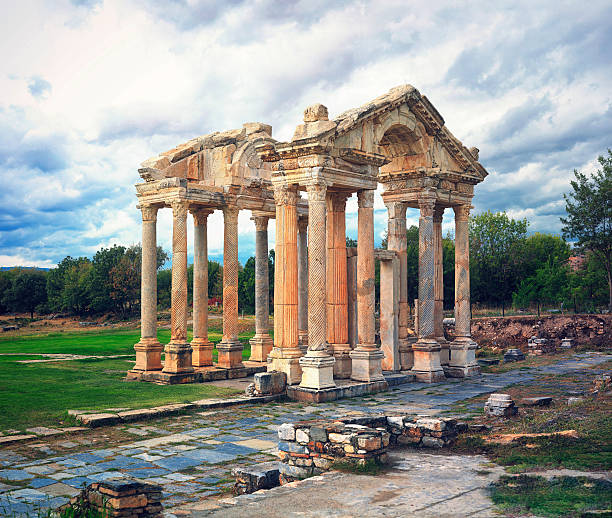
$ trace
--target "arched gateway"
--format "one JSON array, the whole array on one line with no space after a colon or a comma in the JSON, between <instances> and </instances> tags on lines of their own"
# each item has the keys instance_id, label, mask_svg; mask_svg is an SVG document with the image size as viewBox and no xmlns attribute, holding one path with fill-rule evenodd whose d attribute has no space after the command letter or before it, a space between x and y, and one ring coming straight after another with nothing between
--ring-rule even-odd
<instances>
[{"instance_id":1,"label":"arched gateway","mask_svg":"<svg viewBox=\"0 0 612 518\"><path fill-rule=\"evenodd\" d=\"M384 383L383 371L412 371L420 381L438 381L447 376L466 377L479 373L470 328L468 217L474 188L488 174L478 161L478 149L466 149L449 131L434 106L413 87L405 84L362 106L329 121L326 107L319 104L308 107L290 143L272 140L270 125L249 122L241 129L199 137L143 163L139 173L146 182L135 185L143 218L142 308L141 341L135 345L137 360L129 378L171 383L235 377L263 369L286 372L288 383L309 391L333 388L337 379ZM237 337L237 217L239 209L251 210L256 229L256 329L250 361L242 363L242 347ZM165 348L165 363L160 362L162 347L156 339L156 213L161 207L173 208L172 336ZM213 366L212 345L207 338L207 215L218 209L224 212L223 340L218 344L218 363ZM451 344L445 341L442 324L442 214L447 207L455 212L455 318L456 338ZM416 330L409 329L407 290L406 234L406 208L419 208L419 293ZM187 210L194 215L194 274L193 341L187 343ZM274 314L274 343L268 332L267 219L276 218ZM388 250L374 250L374 192L380 182L389 216ZM346 249L345 203L354 192L358 197L358 249ZM381 344L377 344L375 324L374 257L381 259Z\"/></svg>"}]
</instances>

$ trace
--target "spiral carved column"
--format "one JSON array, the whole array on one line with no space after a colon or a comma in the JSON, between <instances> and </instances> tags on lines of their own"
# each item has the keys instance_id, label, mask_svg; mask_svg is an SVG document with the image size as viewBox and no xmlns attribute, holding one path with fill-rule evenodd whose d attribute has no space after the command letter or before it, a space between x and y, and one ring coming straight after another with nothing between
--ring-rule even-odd
<instances>
[{"instance_id":1,"label":"spiral carved column","mask_svg":"<svg viewBox=\"0 0 612 518\"><path fill-rule=\"evenodd\" d=\"M136 363L133 370L142 371L153 371L162 369L161 358L162 347L157 338L157 256L156 233L157 214L158 208L154 206L142 205L141 209L142 215L142 254L141 277L141 339L134 347L136 354Z\"/></svg>"},{"instance_id":2,"label":"spiral carved column","mask_svg":"<svg viewBox=\"0 0 612 518\"><path fill-rule=\"evenodd\" d=\"M327 185L321 181L307 185L309 214L308 265L308 347L307 354L299 360L302 371L302 378L300 386L306 388L320 389L334 387L333 372L334 358L327 353L328 346L327 341L326 282L326 203Z\"/></svg>"},{"instance_id":3,"label":"spiral carved column","mask_svg":"<svg viewBox=\"0 0 612 518\"><path fill-rule=\"evenodd\" d=\"M475 352L477 345L471 337L470 292L469 259L469 219L470 205L462 205L454 207L455 218L455 340L451 343L450 354L450 363L448 369L448 374L453 377L466 377L480 374L480 369L475 358Z\"/></svg>"},{"instance_id":4,"label":"spiral carved column","mask_svg":"<svg viewBox=\"0 0 612 518\"><path fill-rule=\"evenodd\" d=\"M173 216L173 239L171 309L171 339L165 348L165 360L163 373L176 374L193 372L192 361L192 349L187 340L187 316L188 312L187 299L188 292L187 287L187 215L188 207L185 202L174 202L172 206Z\"/></svg>"},{"instance_id":5,"label":"spiral carved column","mask_svg":"<svg viewBox=\"0 0 612 518\"><path fill-rule=\"evenodd\" d=\"M308 259L307 236L308 220L305 216L298 220L298 324L299 344L300 348L305 355L308 344Z\"/></svg>"},{"instance_id":6,"label":"spiral carved column","mask_svg":"<svg viewBox=\"0 0 612 518\"><path fill-rule=\"evenodd\" d=\"M435 338L434 321L434 286L435 264L434 225L433 220L435 204L435 198L423 195L419 202L420 213L419 226L419 261L418 340L413 346L414 356L414 365L412 370L419 381L430 382L443 380L445 376L440 364L440 346Z\"/></svg>"},{"instance_id":7,"label":"spiral carved column","mask_svg":"<svg viewBox=\"0 0 612 518\"><path fill-rule=\"evenodd\" d=\"M227 206L223 208L224 218L224 244L223 267L223 339L217 346L218 354L218 366L222 368L231 369L243 367L242 360L242 353L243 347L238 338L238 272L239 268L238 257L238 217L239 209L235 206Z\"/></svg>"},{"instance_id":8,"label":"spiral carved column","mask_svg":"<svg viewBox=\"0 0 612 518\"><path fill-rule=\"evenodd\" d=\"M266 362L268 355L272 349L273 345L272 339L269 333L269 278L268 255L268 216L254 216L250 219L254 221L256 230L255 259L255 303L256 323L255 336L250 340L251 350L250 361Z\"/></svg>"},{"instance_id":9,"label":"spiral carved column","mask_svg":"<svg viewBox=\"0 0 612 518\"><path fill-rule=\"evenodd\" d=\"M213 362L212 354L213 345L208 338L208 270L207 235L207 218L213 211L200 209L191 209L194 222L194 249L193 282L193 338L191 342L192 351L192 366L198 367L212 366Z\"/></svg>"},{"instance_id":10,"label":"spiral carved column","mask_svg":"<svg viewBox=\"0 0 612 518\"><path fill-rule=\"evenodd\" d=\"M358 192L358 234L357 257L357 287L358 309L358 343L356 348L350 352L352 363L351 379L361 381L385 381L382 372L382 362L383 354L375 341L375 273L374 250L374 190L363 190Z\"/></svg>"}]
</instances>

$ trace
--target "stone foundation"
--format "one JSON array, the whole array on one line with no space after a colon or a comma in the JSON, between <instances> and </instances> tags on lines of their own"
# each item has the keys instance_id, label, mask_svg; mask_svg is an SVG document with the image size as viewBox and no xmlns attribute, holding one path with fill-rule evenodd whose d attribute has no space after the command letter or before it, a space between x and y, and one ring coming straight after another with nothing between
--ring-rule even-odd
<instances>
[{"instance_id":1,"label":"stone foundation","mask_svg":"<svg viewBox=\"0 0 612 518\"><path fill-rule=\"evenodd\" d=\"M122 479L114 479L92 484L81 491L79 495L71 499L70 503L60 509L72 508L79 517L81 511L90 511L102 513L101 515L111 517L140 517L144 518L161 517L163 508L161 502L162 490L161 486Z\"/></svg>"},{"instance_id":2,"label":"stone foundation","mask_svg":"<svg viewBox=\"0 0 612 518\"><path fill-rule=\"evenodd\" d=\"M140 371L134 370L128 371L126 381L143 381L161 384L204 383L205 382L247 377L259 372L266 372L266 364L255 362L244 361L241 367L227 369L216 366L201 368L195 368L193 372L185 373L178 373L174 374L161 371Z\"/></svg>"}]
</instances>

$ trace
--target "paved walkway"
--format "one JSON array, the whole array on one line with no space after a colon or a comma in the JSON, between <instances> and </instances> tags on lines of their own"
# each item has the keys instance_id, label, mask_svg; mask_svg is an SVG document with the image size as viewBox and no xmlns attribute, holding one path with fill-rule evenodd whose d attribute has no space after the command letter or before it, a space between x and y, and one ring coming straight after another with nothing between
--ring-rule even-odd
<instances>
[{"instance_id":1,"label":"paved walkway","mask_svg":"<svg viewBox=\"0 0 612 518\"><path fill-rule=\"evenodd\" d=\"M164 506L166 510L179 509L189 503L198 501L207 496L228 492L232 486L231 469L238 464L246 465L274 458L277 440L276 429L281 423L320 417L330 418L349 414L394 411L432 415L448 409L457 402L500 389L514 383L529 381L542 374L561 374L590 368L611 359L610 355L585 353L549 366L512 371L501 374L485 374L474 380L449 380L435 384L413 383L399 386L386 393L309 406L299 403L273 403L203 412L122 426L117 431L134 436L133 440L115 442L109 436L109 428L77 433L68 440L57 438L0 450L0 516L35 516L37 509L61 506L84 485L109 478L132 477L163 485L164 491ZM106 442L103 447L92 447L93 441Z\"/></svg>"}]
</instances>

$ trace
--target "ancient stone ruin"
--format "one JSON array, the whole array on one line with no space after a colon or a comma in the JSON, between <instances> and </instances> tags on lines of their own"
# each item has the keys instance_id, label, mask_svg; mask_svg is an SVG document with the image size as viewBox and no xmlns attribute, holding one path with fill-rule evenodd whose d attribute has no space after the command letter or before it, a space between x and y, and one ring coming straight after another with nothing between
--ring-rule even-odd
<instances>
[{"instance_id":1,"label":"ancient stone ruin","mask_svg":"<svg viewBox=\"0 0 612 518\"><path fill-rule=\"evenodd\" d=\"M288 384L305 391L329 390L346 380L385 387L383 371L409 372L423 382L476 375L475 344L470 335L470 308L468 218L475 186L488 175L478 160L477 148L466 149L444 125L444 120L429 100L410 85L403 85L330 121L326 107L320 104L308 107L290 142L277 142L269 125L249 122L239 129L198 137L144 162L139 172L144 182L135 185L143 222L141 338L136 345L136 363L128 378L167 383L177 383L244 376L263 370L285 372ZM242 346L238 338L238 211L250 209L256 232L256 331L249 361L242 362ZM217 209L224 213L223 338L217 346L218 362L213 366L213 345L207 339L207 217ZM161 208L173 209L171 341L163 347L157 340L156 257L156 217ZM455 213L455 340L449 344L443 336L442 215L448 207ZM410 329L407 291L406 208L419 208L419 293L416 329ZM187 212L194 216L193 341L187 342ZM274 341L268 330L268 219L276 218L274 313ZM374 251L374 193L380 182L388 215L388 250ZM358 201L358 243L356 249L346 249L345 202L355 193ZM376 342L374 268L376 255L381 262L380 343Z\"/></svg>"}]
</instances>

